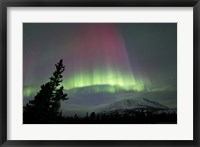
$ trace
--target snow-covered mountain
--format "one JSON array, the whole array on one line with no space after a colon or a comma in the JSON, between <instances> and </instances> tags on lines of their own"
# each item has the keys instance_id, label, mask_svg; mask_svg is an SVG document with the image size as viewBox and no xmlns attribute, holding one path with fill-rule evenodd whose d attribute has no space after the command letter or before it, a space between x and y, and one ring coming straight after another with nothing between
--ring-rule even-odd
<instances>
[{"instance_id":1,"label":"snow-covered mountain","mask_svg":"<svg viewBox=\"0 0 200 147\"><path fill-rule=\"evenodd\" d=\"M100 113L107 113L105 114L114 113L122 113L136 111L141 111L145 112L148 111L167 112L171 110L167 107L157 102L148 100L149 99L142 98L138 98L136 99L126 99L119 101L113 103L96 109L95 112Z\"/></svg>"}]
</instances>

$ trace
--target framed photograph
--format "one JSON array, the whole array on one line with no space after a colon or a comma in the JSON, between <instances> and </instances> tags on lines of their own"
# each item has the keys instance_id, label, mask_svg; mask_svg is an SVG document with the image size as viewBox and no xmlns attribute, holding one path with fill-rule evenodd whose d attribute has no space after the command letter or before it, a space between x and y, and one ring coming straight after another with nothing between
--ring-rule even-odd
<instances>
[{"instance_id":1,"label":"framed photograph","mask_svg":"<svg viewBox=\"0 0 200 147\"><path fill-rule=\"evenodd\" d=\"M0 19L1 23L1 66L1 83L0 87L1 121L1 146L38 146L42 145L49 146L107 146L111 145L124 146L199 146L199 138L198 85L199 13L199 1L190 1L186 0L178 1L139 1L135 0L129 1L123 1L117 0L104 2L100 1L70 1L66 0L56 1L20 1L9 0L0 3L2 15Z\"/></svg>"}]
</instances>

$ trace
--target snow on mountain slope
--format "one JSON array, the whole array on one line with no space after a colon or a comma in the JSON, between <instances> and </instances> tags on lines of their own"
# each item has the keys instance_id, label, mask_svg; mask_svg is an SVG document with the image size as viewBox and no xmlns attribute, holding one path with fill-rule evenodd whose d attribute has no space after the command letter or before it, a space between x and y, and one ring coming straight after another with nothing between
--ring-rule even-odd
<instances>
[{"instance_id":1,"label":"snow on mountain slope","mask_svg":"<svg viewBox=\"0 0 200 147\"><path fill-rule=\"evenodd\" d=\"M119 101L116 102L97 109L96 110L97 113L107 113L115 111L120 111L137 110L168 110L169 108L161 104L154 101L151 101L147 99L143 98L139 98L135 99L126 99Z\"/></svg>"}]
</instances>

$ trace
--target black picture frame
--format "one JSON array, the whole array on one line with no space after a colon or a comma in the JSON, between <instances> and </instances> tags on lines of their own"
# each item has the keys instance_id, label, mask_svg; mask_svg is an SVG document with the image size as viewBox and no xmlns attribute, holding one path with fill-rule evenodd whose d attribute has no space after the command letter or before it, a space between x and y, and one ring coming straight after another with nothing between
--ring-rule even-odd
<instances>
[{"instance_id":1,"label":"black picture frame","mask_svg":"<svg viewBox=\"0 0 200 147\"><path fill-rule=\"evenodd\" d=\"M152 146L152 147L159 146L182 147L199 146L199 131L199 123L200 115L198 106L200 106L199 99L199 93L198 89L199 85L199 60L198 56L200 56L198 49L200 49L200 12L200 4L199 0L28 0L1 0L0 5L0 42L0 91L0 145L3 146L118 146L122 147L127 146L141 146L139 147ZM193 63L194 71L193 70L194 77L193 81L194 85L193 107L194 125L193 131L194 139L191 141L183 140L185 141L180 141L176 140L172 141L160 140L159 141L155 140L149 141L145 140L139 141L131 141L129 140L125 141L119 140L115 141L109 140L110 141L100 140L87 140L83 141L79 140L58 141L54 140L49 141L45 140L41 141L37 140L38 141L7 140L7 73L7 11L7 7L65 7L63 6L90 7L136 7L140 6L145 7L193 7L193 22L194 28L193 32L194 36L193 42L194 44L193 53L194 59Z\"/></svg>"}]
</instances>

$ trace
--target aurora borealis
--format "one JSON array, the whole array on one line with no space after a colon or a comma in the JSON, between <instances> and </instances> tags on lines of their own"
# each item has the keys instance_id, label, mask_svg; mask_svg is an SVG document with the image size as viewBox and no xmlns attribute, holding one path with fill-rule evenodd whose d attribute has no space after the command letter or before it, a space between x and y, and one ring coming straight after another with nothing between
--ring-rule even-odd
<instances>
[{"instance_id":1,"label":"aurora borealis","mask_svg":"<svg viewBox=\"0 0 200 147\"><path fill-rule=\"evenodd\" d=\"M72 64L72 68L69 69L73 71L65 78L68 79L64 83L65 87L68 89L78 88L87 86L102 85L106 85L119 86L126 89L135 90L143 90L143 84L141 80L135 77L131 68L123 39L121 37L114 26L111 24L98 24L94 25L85 25L81 26L81 29L78 36L79 36L76 41L73 48L78 48L71 51L69 58L72 57L69 62L75 59Z\"/></svg>"},{"instance_id":2,"label":"aurora borealis","mask_svg":"<svg viewBox=\"0 0 200 147\"><path fill-rule=\"evenodd\" d=\"M176 91L177 83L176 79L177 71L177 53L176 44L177 46L176 33L177 25L173 23L93 23L23 23L23 73L24 99L33 97L39 89L41 84L47 81L55 69L54 65L61 59L64 61L65 69L63 76L63 85L66 91L69 91L69 103L71 103L70 109L73 106L81 108L82 106L83 99L87 101L87 96L91 94L92 100L100 102L102 97L105 104L107 98L110 102L115 100L115 96L110 96L106 98L105 93L115 94L122 92L132 92L136 93L162 91ZM79 89L87 89L87 94L83 96L84 91L80 92ZM93 104L88 103L90 106Z\"/></svg>"}]
</instances>

